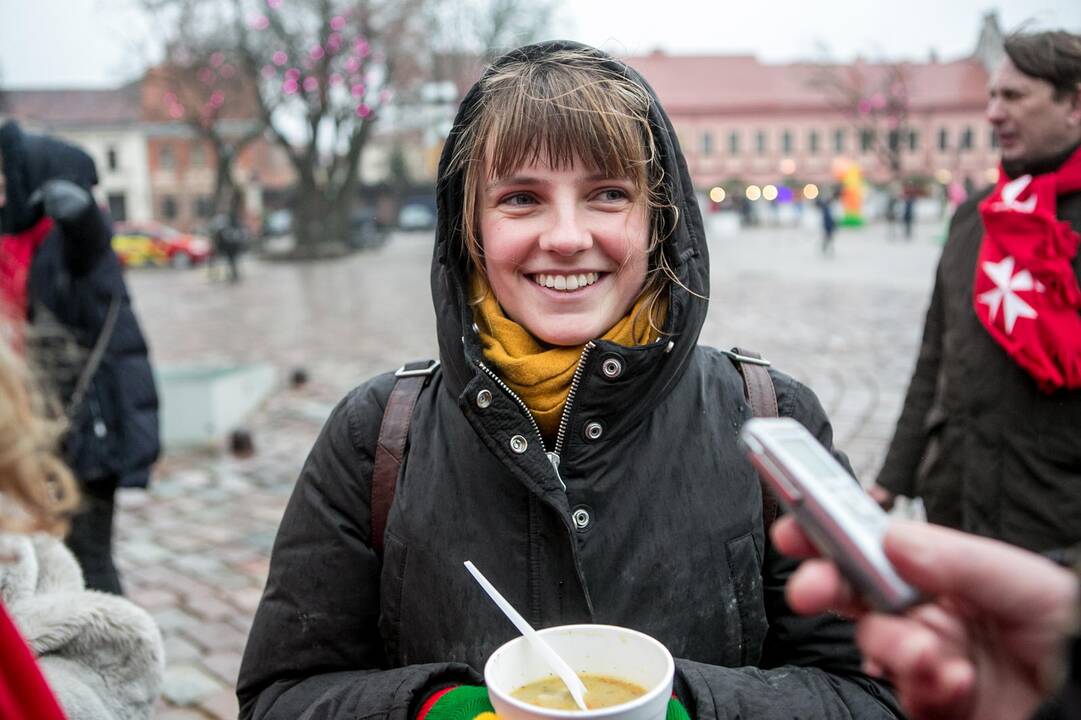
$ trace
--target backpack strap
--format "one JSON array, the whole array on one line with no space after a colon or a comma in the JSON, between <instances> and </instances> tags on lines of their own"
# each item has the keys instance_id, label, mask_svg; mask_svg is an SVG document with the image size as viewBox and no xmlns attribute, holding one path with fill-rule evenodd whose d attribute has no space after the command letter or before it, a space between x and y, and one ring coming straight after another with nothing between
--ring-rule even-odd
<instances>
[{"instance_id":1,"label":"backpack strap","mask_svg":"<svg viewBox=\"0 0 1081 720\"><path fill-rule=\"evenodd\" d=\"M386 404L375 451L371 484L370 513L371 544L378 556L382 557L387 520L394 498L398 475L405 452L414 407L420 393L441 363L435 360L407 363L395 372L395 383Z\"/></svg>"},{"instance_id":2,"label":"backpack strap","mask_svg":"<svg viewBox=\"0 0 1081 720\"><path fill-rule=\"evenodd\" d=\"M735 346L731 351L723 351L735 365L743 380L745 395L755 417L778 417L779 413L775 387L768 372L770 362L763 359L758 353ZM767 535L779 512L778 501L760 476L762 488L762 512L765 531Z\"/></svg>"}]
</instances>

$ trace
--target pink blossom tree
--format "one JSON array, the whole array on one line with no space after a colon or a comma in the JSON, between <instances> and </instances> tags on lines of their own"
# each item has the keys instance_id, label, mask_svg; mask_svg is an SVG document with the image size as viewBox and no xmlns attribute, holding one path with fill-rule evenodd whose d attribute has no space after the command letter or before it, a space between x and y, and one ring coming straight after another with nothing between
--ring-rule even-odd
<instances>
[{"instance_id":1,"label":"pink blossom tree","mask_svg":"<svg viewBox=\"0 0 1081 720\"><path fill-rule=\"evenodd\" d=\"M397 91L419 81L423 73L415 58L424 47L423 5L427 0L233 0L237 48L249 73L259 76L259 108L274 137L291 160L297 175L294 227L300 255L316 255L326 240L345 241L350 231L349 220L358 189L358 170L362 154L382 111Z\"/></svg>"},{"instance_id":2,"label":"pink blossom tree","mask_svg":"<svg viewBox=\"0 0 1081 720\"><path fill-rule=\"evenodd\" d=\"M255 117L289 159L297 178L294 208L294 228L300 257L320 255L327 243L347 239L349 220L358 189L358 170L362 154L382 111L398 90L419 81L422 71L417 59L425 50L425 4L434 0L158 0L143 0L146 7L166 17L172 34L186 39L185 47L202 49L198 56L211 62L198 64L196 79L214 88L195 108L197 112L229 107L233 95L209 80L221 81L221 69L228 64L242 77L250 79Z\"/></svg>"}]
</instances>

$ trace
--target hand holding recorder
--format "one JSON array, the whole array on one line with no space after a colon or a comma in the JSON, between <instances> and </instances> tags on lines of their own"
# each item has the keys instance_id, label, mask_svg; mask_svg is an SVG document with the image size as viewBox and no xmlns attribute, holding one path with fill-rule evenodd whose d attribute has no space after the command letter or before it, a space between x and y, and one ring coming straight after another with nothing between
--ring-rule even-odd
<instances>
[{"instance_id":1,"label":"hand holding recorder","mask_svg":"<svg viewBox=\"0 0 1081 720\"><path fill-rule=\"evenodd\" d=\"M1078 577L1036 554L996 541L922 523L894 521L885 535L885 554L904 579L935 599L900 616L869 611L833 563L820 559L807 560L788 581L787 596L792 609L810 615L836 609L857 618L857 639L869 670L887 676L895 685L902 703L913 718L949 718L953 720L1026 720L1058 683L1063 638L1070 631L1078 604ZM814 558L820 554L792 518L780 518L773 527L772 538L777 548L790 556Z\"/></svg>"},{"instance_id":2,"label":"hand holding recorder","mask_svg":"<svg viewBox=\"0 0 1081 720\"><path fill-rule=\"evenodd\" d=\"M1078 601L1078 578L1042 557L999 542L925 524L891 521L804 428L791 421L748 421L742 437L752 459L791 514L776 522L771 535L778 550L796 557L833 559L810 559L788 581L787 598L794 611L810 615L834 609L858 618L858 639L869 673L887 675L896 685L902 703L914 718L965 720L1026 720L1056 684L1062 638L1070 631ZM895 615L926 596L935 600Z\"/></svg>"}]
</instances>

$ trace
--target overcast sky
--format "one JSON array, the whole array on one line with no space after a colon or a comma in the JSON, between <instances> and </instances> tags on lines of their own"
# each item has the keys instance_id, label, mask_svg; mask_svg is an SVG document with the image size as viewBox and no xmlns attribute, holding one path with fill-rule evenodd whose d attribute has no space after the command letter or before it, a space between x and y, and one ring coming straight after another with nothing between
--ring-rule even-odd
<instances>
[{"instance_id":1,"label":"overcast sky","mask_svg":"<svg viewBox=\"0 0 1081 720\"><path fill-rule=\"evenodd\" d=\"M933 47L944 60L965 55L973 49L983 13L997 9L1001 25L1006 31L1030 20L1033 28L1063 28L1081 32L1081 0L773 0L564 0L553 28L553 35L580 40L620 54L640 54L660 48L670 52L752 53L769 62L821 57L824 46L834 59L847 60L859 54L869 58L926 58ZM114 86L134 77L156 54L151 31L130 0L0 0L0 83L8 87Z\"/></svg>"}]
</instances>

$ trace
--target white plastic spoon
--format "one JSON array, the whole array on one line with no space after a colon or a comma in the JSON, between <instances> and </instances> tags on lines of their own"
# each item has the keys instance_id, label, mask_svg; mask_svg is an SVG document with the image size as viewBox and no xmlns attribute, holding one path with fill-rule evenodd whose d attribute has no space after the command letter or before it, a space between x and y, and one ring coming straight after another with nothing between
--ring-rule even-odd
<instances>
[{"instance_id":1,"label":"white plastic spoon","mask_svg":"<svg viewBox=\"0 0 1081 720\"><path fill-rule=\"evenodd\" d=\"M580 709L587 710L584 698L586 688L578 675L551 647L495 588L474 565L470 560L464 562L466 568L499 608L522 634L566 685L573 699Z\"/></svg>"}]
</instances>

